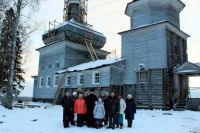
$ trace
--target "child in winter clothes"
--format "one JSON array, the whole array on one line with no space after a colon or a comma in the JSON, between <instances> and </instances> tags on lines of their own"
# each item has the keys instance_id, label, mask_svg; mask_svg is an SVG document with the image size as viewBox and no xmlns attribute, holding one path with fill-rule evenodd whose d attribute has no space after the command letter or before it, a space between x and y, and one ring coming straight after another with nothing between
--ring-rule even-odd
<instances>
[{"instance_id":1,"label":"child in winter clothes","mask_svg":"<svg viewBox=\"0 0 200 133\"><path fill-rule=\"evenodd\" d=\"M74 110L75 113L77 113L77 125L78 127L82 127L84 124L84 117L86 113L87 108L86 110L86 104L84 99L83 98L83 94L79 94L79 98L75 101Z\"/></svg>"},{"instance_id":2,"label":"child in winter clothes","mask_svg":"<svg viewBox=\"0 0 200 133\"><path fill-rule=\"evenodd\" d=\"M98 101L95 102L96 105L95 105L93 113L94 115L95 120L96 128L98 128L102 127L103 118L105 117L105 112L104 103L103 103L101 98L99 98Z\"/></svg>"}]
</instances>

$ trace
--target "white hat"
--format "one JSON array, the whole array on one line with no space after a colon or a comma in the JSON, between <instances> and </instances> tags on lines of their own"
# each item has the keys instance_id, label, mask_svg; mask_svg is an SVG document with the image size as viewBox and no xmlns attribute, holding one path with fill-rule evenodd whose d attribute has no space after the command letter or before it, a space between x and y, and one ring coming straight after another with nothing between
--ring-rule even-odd
<instances>
[{"instance_id":1,"label":"white hat","mask_svg":"<svg viewBox=\"0 0 200 133\"><path fill-rule=\"evenodd\" d=\"M73 92L73 96L76 96L77 94L77 92Z\"/></svg>"},{"instance_id":2,"label":"white hat","mask_svg":"<svg viewBox=\"0 0 200 133\"><path fill-rule=\"evenodd\" d=\"M102 102L102 99L100 98L97 99L99 100L97 101Z\"/></svg>"},{"instance_id":3,"label":"white hat","mask_svg":"<svg viewBox=\"0 0 200 133\"><path fill-rule=\"evenodd\" d=\"M127 97L131 97L132 99L132 95L130 94L128 94Z\"/></svg>"}]
</instances>

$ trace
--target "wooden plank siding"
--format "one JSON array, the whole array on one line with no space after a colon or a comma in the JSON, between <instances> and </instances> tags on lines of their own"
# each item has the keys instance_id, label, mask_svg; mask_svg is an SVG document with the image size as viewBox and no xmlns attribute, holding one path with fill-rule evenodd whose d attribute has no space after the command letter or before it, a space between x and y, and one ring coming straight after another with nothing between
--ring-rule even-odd
<instances>
[{"instance_id":1,"label":"wooden plank siding","mask_svg":"<svg viewBox=\"0 0 200 133\"><path fill-rule=\"evenodd\" d=\"M140 107L157 108L163 108L165 107L165 103L163 87L163 69L150 69L148 73L148 78L149 80L145 83L139 83L135 84L134 90L135 88L135 101L137 102L137 106Z\"/></svg>"},{"instance_id":2,"label":"wooden plank siding","mask_svg":"<svg viewBox=\"0 0 200 133\"><path fill-rule=\"evenodd\" d=\"M54 75L55 77L57 71L65 69L82 63L88 62L90 61L90 57L88 56L87 52L79 51L73 48L73 47L77 47L79 45L83 45L80 47L84 47L84 45L75 43L68 41L62 41L51 44L38 49L39 53L40 51L39 63L38 76L34 78L34 83L33 98L36 99L52 99L54 96L57 89L57 86L54 86ZM43 77L44 79L44 86L42 87L41 88L39 84L40 82L40 78ZM48 75L51 79L50 80L50 85L48 88L46 85ZM72 80L75 81L77 81L76 76L72 76ZM56 63L59 63L59 67L55 67ZM44 70L43 70L40 68L44 66ZM51 66L51 68L47 68L49 67L50 64ZM102 56L101 56L101 58L106 58ZM73 87L78 87L74 85L73 85ZM70 45L73 45L71 48ZM99 49L98 52L100 51Z\"/></svg>"},{"instance_id":3,"label":"wooden plank siding","mask_svg":"<svg viewBox=\"0 0 200 133\"><path fill-rule=\"evenodd\" d=\"M147 69L156 68L165 68L167 67L166 48L165 29L164 31L165 27L164 25L155 25L157 26L152 26L139 29L125 32L121 33L122 37L122 58L126 59L125 67L124 80L124 84L132 84L136 83L135 74L135 70L136 70L140 67L139 64L143 63Z\"/></svg>"},{"instance_id":4,"label":"wooden plank siding","mask_svg":"<svg viewBox=\"0 0 200 133\"><path fill-rule=\"evenodd\" d=\"M189 98L187 109L194 111L200 111L200 98Z\"/></svg>"}]
</instances>

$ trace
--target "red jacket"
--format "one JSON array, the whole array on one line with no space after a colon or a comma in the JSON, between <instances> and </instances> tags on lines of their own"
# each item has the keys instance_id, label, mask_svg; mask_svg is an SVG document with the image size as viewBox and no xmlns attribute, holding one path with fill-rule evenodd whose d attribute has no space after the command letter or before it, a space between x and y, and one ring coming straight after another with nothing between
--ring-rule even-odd
<instances>
[{"instance_id":1,"label":"red jacket","mask_svg":"<svg viewBox=\"0 0 200 133\"><path fill-rule=\"evenodd\" d=\"M74 108L74 112L78 114L85 114L86 112L86 104L84 99L77 99L75 102Z\"/></svg>"}]
</instances>

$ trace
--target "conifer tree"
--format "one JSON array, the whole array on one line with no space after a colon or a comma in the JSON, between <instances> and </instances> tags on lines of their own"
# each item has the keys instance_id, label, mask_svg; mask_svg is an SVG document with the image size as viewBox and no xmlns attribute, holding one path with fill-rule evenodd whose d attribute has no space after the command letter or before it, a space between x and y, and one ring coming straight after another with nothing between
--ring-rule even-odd
<instances>
[{"instance_id":1,"label":"conifer tree","mask_svg":"<svg viewBox=\"0 0 200 133\"><path fill-rule=\"evenodd\" d=\"M3 21L1 33L3 34L1 34L0 53L1 58L0 61L0 90L2 94L6 94L8 81L9 79L9 68L11 60L12 53L11 52L11 43L13 38L12 29L13 24L15 19L15 16L13 8L8 9L5 14L5 18ZM13 83L12 94L19 95L20 91L24 89L23 85L21 84L25 82L25 81L23 77L24 71L22 68L22 55L23 49L22 51L23 45L23 44L21 40L22 36L21 36L19 31L17 32L16 43L16 54L15 58L14 75Z\"/></svg>"}]
</instances>

